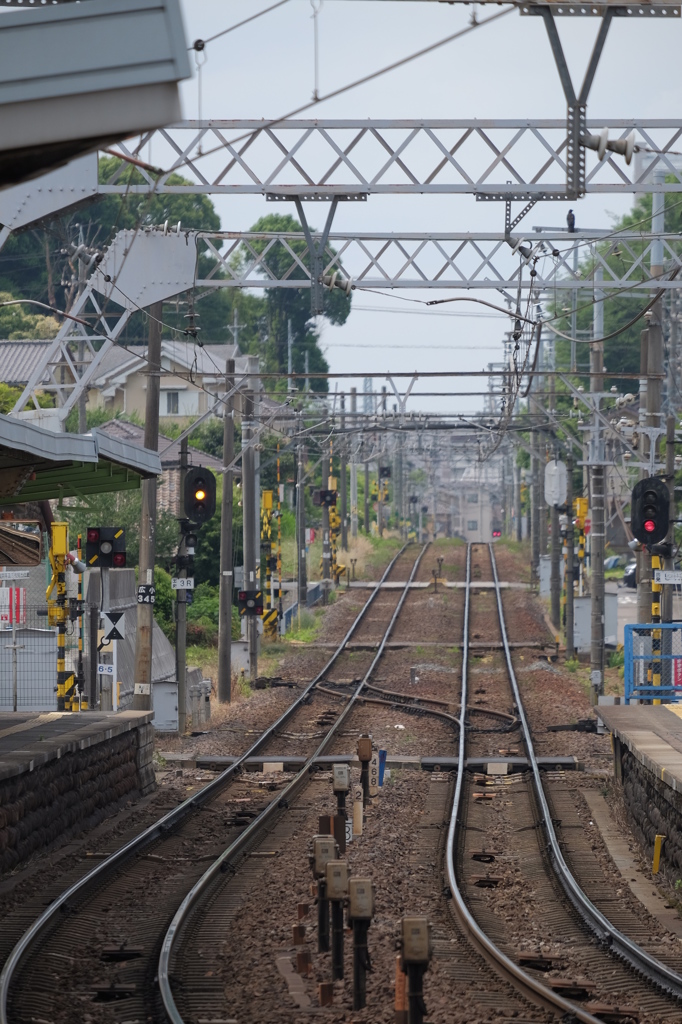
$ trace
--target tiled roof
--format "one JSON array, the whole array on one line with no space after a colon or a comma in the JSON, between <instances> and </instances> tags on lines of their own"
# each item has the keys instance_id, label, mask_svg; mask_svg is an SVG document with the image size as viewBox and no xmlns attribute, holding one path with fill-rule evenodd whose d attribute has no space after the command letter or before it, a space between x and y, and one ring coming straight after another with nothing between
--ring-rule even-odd
<instances>
[{"instance_id":1,"label":"tiled roof","mask_svg":"<svg viewBox=\"0 0 682 1024\"><path fill-rule=\"evenodd\" d=\"M144 447L144 427L119 419L113 419L98 429L117 439ZM161 456L162 471L180 467L180 441L173 442L165 435L158 433L158 449L161 453L170 443L171 447ZM222 470L222 461L190 445L189 450L189 466L196 465L204 466L216 472Z\"/></svg>"},{"instance_id":2,"label":"tiled roof","mask_svg":"<svg viewBox=\"0 0 682 1024\"><path fill-rule=\"evenodd\" d=\"M202 347L189 342L163 340L162 345L162 361L167 364L169 359L189 369L194 367L196 373L213 377L222 376L225 372L225 363L228 358L236 358L236 373L244 373L246 369L246 357L241 355L237 346L229 344L208 344ZM94 383L96 387L105 387L127 367L127 372L134 372L145 366L147 350L146 346L129 346L125 349L114 344L104 356Z\"/></svg>"},{"instance_id":3,"label":"tiled roof","mask_svg":"<svg viewBox=\"0 0 682 1024\"><path fill-rule=\"evenodd\" d=\"M0 340L0 382L14 386L25 386L51 342L50 340Z\"/></svg>"}]
</instances>

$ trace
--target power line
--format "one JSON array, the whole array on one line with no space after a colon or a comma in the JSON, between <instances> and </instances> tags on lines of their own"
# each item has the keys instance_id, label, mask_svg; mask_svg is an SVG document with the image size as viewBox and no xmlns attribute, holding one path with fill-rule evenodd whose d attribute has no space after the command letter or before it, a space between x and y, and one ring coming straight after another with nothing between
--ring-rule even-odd
<instances>
[{"instance_id":1,"label":"power line","mask_svg":"<svg viewBox=\"0 0 682 1024\"><path fill-rule=\"evenodd\" d=\"M206 40L198 39L187 50L195 50L199 52L203 50L207 44L265 15L289 2L289 0L278 0L278 2L265 9L254 14L205 39Z\"/></svg>"},{"instance_id":2,"label":"power line","mask_svg":"<svg viewBox=\"0 0 682 1024\"><path fill-rule=\"evenodd\" d=\"M245 133L230 140L226 145L232 145L245 139L251 139L265 129L275 127L282 122L303 112L325 101L336 97L359 86L367 83L389 72L407 64L506 15L516 9L514 4L485 19L471 23L464 28L441 39L409 55L321 96L317 96L310 101L279 117L263 123L257 130ZM194 163L225 148L224 142L217 146L193 157ZM174 170L182 164L177 164L171 169Z\"/></svg>"}]
</instances>

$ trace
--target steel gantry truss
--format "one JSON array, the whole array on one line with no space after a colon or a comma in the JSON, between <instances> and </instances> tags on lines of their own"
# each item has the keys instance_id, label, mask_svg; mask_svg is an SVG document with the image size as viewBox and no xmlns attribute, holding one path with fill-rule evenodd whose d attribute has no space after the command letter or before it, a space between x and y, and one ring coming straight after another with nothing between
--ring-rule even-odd
<instances>
[{"instance_id":1,"label":"steel gantry truss","mask_svg":"<svg viewBox=\"0 0 682 1024\"><path fill-rule=\"evenodd\" d=\"M677 234L658 236L627 231L599 234L532 231L511 242L523 241L523 249L533 251L531 260L515 255L508 235L497 233L379 233L374 232L329 233L321 273L328 281L336 271L338 281L350 281L355 289L442 289L564 291L592 290L595 271L602 270L599 288L607 293L617 291L651 291L652 286L673 290L682 287L682 276L663 280L650 277L651 251L657 240L663 244L663 264L671 270L682 267L682 241ZM212 257L213 267L207 275L196 279L197 289L230 288L311 288L312 263L304 233L223 232L198 235L200 246ZM588 278L583 267L574 267L572 256L575 245L591 266ZM290 261L281 276L276 276L273 267L282 267L282 254Z\"/></svg>"},{"instance_id":2,"label":"steel gantry truss","mask_svg":"<svg viewBox=\"0 0 682 1024\"><path fill-rule=\"evenodd\" d=\"M93 270L70 315L34 371L12 412L39 410L41 392L48 391L56 395L56 416L62 424L94 377L131 316L137 310L185 293L228 287L265 287L310 288L312 273L304 234L205 233L157 228L120 231ZM595 290L594 280L581 277L567 257L573 245L586 241L581 235L532 231L524 241L539 258L519 258L510 248L508 235L330 235L324 250L323 275L329 280L340 271L340 281L354 281L356 288L452 289L539 292L558 292L580 289ZM623 289L629 293L682 287L682 277L651 278L648 268L654 236L622 232L592 239L593 270L602 268L598 289L609 296ZM679 235L655 236L663 244L664 260L673 271L682 265ZM282 278L274 277L266 258L275 246L284 246L292 259ZM213 256L214 270L206 277L196 276L201 249ZM224 241L231 243L222 250L217 246ZM395 392L402 409L403 398Z\"/></svg>"},{"instance_id":3,"label":"steel gantry truss","mask_svg":"<svg viewBox=\"0 0 682 1024\"><path fill-rule=\"evenodd\" d=\"M152 161L165 170L158 178L141 167L142 184L127 184L126 163L117 166L97 188L101 194L147 193L257 195L273 198L329 199L335 196L359 201L371 195L466 194L483 201L509 199L564 200L569 197L566 186L568 143L566 120L548 119L410 119L228 120L186 121L142 135L133 144L119 143L115 148L125 156ZM601 161L597 152L585 150L585 193L682 192L682 168L670 157L682 136L682 119L611 119L583 122L588 133L600 133L606 126L612 139L623 140L634 130L638 147L655 151L654 159L644 167L636 160L629 168L621 156L609 152ZM651 181L652 170L662 170L673 180L656 184ZM181 174L190 184L170 184L170 175Z\"/></svg>"}]
</instances>

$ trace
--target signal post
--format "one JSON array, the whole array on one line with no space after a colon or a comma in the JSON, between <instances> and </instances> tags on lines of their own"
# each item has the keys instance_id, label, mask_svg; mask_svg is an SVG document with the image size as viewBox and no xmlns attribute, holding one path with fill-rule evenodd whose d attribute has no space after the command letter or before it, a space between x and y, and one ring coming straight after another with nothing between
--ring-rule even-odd
<instances>
[{"instance_id":1,"label":"signal post","mask_svg":"<svg viewBox=\"0 0 682 1024\"><path fill-rule=\"evenodd\" d=\"M178 728L181 735L186 731L187 707L186 663L186 616L187 598L194 588L193 568L197 537L196 529L213 517L216 507L216 480L211 471L202 467L196 467L184 470L183 494L183 517L180 521L181 537L176 563L177 571L172 580L173 589L177 591L176 661L178 681ZM186 454L181 461L186 465Z\"/></svg>"}]
</instances>

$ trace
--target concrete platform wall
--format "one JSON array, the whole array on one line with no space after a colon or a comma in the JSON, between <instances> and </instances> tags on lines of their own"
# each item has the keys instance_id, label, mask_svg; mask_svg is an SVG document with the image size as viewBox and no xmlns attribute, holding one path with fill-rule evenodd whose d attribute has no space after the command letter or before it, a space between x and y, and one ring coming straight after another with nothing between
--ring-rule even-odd
<instances>
[{"instance_id":1,"label":"concrete platform wall","mask_svg":"<svg viewBox=\"0 0 682 1024\"><path fill-rule=\"evenodd\" d=\"M128 799L134 799L153 790L155 783L152 761L154 732L151 724L145 723L100 742L81 747L49 760L33 769L0 781L0 873L12 870L23 863L33 854L43 850L60 838L68 838L96 825Z\"/></svg>"},{"instance_id":2,"label":"concrete platform wall","mask_svg":"<svg viewBox=\"0 0 682 1024\"><path fill-rule=\"evenodd\" d=\"M619 760L624 799L636 837L648 860L653 858L655 835L661 834L666 836L660 870L672 884L682 877L682 795L661 780L614 737L616 755Z\"/></svg>"}]
</instances>

